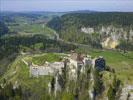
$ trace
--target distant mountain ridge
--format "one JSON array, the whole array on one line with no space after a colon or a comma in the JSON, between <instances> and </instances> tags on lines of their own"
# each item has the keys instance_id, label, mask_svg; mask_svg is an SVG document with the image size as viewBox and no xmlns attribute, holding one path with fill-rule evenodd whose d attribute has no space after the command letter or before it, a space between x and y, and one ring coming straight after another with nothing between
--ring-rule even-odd
<instances>
[{"instance_id":1,"label":"distant mountain ridge","mask_svg":"<svg viewBox=\"0 0 133 100\"><path fill-rule=\"evenodd\" d=\"M69 11L66 13L82 13L80 14L85 13L94 13L99 11L86 10L77 10L75 11Z\"/></svg>"}]
</instances>

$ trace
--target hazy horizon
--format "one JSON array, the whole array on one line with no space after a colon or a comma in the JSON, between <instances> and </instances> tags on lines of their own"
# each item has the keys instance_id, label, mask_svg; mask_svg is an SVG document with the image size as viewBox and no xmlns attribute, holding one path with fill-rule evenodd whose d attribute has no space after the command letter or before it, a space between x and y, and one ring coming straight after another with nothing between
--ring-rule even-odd
<instances>
[{"instance_id":1,"label":"hazy horizon","mask_svg":"<svg viewBox=\"0 0 133 100\"><path fill-rule=\"evenodd\" d=\"M113 11L120 12L133 12L133 1L129 0L124 0L126 1L120 0L27 0L0 0L0 7L1 11L6 11L19 12L28 11L26 12L35 11L42 11L59 12L74 11L81 10L85 10L96 11L113 12Z\"/></svg>"}]
</instances>

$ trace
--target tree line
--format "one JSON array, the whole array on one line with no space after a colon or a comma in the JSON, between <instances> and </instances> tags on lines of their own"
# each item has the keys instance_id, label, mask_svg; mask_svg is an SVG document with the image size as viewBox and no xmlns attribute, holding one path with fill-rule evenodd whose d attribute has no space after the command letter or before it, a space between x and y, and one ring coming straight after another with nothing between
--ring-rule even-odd
<instances>
[{"instance_id":1,"label":"tree line","mask_svg":"<svg viewBox=\"0 0 133 100\"><path fill-rule=\"evenodd\" d=\"M72 49L75 49L76 47L75 45L71 45L66 43L55 40L49 39L47 38L43 35L26 36L19 36L15 35L13 36L9 36L1 37L0 40L0 58L2 58L14 53L19 53L21 51L27 52L26 51L30 52L38 50L46 52L61 52L68 51Z\"/></svg>"}]
</instances>

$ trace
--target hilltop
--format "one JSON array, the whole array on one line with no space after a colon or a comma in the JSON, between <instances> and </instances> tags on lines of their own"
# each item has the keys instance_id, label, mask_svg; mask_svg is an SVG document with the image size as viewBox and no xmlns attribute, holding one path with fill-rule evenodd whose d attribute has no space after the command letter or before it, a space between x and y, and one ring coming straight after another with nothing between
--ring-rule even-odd
<instances>
[{"instance_id":1,"label":"hilltop","mask_svg":"<svg viewBox=\"0 0 133 100\"><path fill-rule=\"evenodd\" d=\"M89 74L88 72L88 76L85 75L87 74L81 74L81 75L78 79L78 81L76 81L75 77L76 74L72 73L71 72L71 77L69 74L73 69L69 69L68 65L66 70L70 70L67 72L67 71L60 74L63 78L65 83L65 85L64 89L61 89L62 93L57 91L57 96L55 96L51 90L53 97L50 97L48 84L50 83L48 82L52 82L53 77L57 77L55 76L47 75L43 75L36 77L31 77L30 74L30 67L24 61L24 60L27 62L32 62L35 64L39 64L42 66L43 66L45 61L51 62L60 61L59 58L65 57L68 55L66 54L59 54L48 53L44 53L44 54L26 55L21 55L19 56L10 64L8 69L0 79L1 85L1 86L5 86L9 84L10 83L16 88L20 86L21 88L21 92L20 99L22 95L22 98L34 99L38 98L43 99L52 99L59 98L63 100L68 98L71 100L77 96L75 96L76 94L74 93L78 93L75 90L76 88L79 89L78 86L80 86L81 88L81 93L79 94L79 98L88 98L89 96L87 92L89 89L86 87L90 87L90 92L91 90L91 85L89 86L91 80L87 78L89 78ZM106 86L102 95L106 95L104 96L107 97L107 92L110 85L109 86L108 80L110 80L110 82L113 82L115 76L112 72L104 71L100 74L103 75L101 82L103 81L102 85ZM98 95L100 90L99 89L97 91L97 93ZM99 76L95 76L96 74L93 76L101 78ZM98 89L102 86L97 86ZM85 72L80 72L82 73L86 73L87 69ZM66 72L67 77L65 76L64 76ZM67 90L68 87L71 90ZM92 72L90 72L91 73L93 74L93 70ZM74 77L74 81L72 77ZM112 85L113 87L113 83L111 83ZM25 95L29 95L28 97ZM93 69L89 70L91 71ZM82 94L86 93L85 94L85 95ZM61 81L60 78L59 80ZM95 83L98 84L100 83ZM13 97L16 98L18 97ZM73 74L74 76L72 76ZM96 78L95 80L97 80ZM81 81L82 79L83 81ZM82 82L82 84L80 83ZM81 87L82 85L83 87ZM5 95L7 95L6 93ZM70 92L67 92L68 91Z\"/></svg>"}]
</instances>

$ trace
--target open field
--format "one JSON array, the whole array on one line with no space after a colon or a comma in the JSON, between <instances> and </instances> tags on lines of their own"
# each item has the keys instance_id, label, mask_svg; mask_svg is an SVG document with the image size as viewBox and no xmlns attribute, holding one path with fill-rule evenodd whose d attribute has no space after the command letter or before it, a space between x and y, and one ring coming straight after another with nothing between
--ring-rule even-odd
<instances>
[{"instance_id":1,"label":"open field","mask_svg":"<svg viewBox=\"0 0 133 100\"><path fill-rule=\"evenodd\" d=\"M9 26L10 31L13 32L17 32L17 34L22 35L29 35L42 34L48 36L54 36L54 32L53 34L54 31L46 26L47 25L41 24L30 24L29 23L25 24L13 25Z\"/></svg>"},{"instance_id":2,"label":"open field","mask_svg":"<svg viewBox=\"0 0 133 100\"><path fill-rule=\"evenodd\" d=\"M93 56L94 57L99 56L103 56L105 58L106 62L107 65L115 69L117 77L125 83L129 84L133 84L133 76L132 78L133 74L133 52L129 52L125 54L115 51L108 51L104 50L106 51L93 50L92 52L91 50L89 54Z\"/></svg>"}]
</instances>

